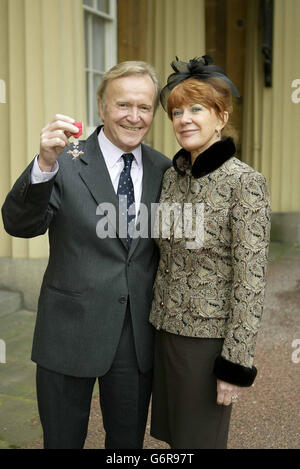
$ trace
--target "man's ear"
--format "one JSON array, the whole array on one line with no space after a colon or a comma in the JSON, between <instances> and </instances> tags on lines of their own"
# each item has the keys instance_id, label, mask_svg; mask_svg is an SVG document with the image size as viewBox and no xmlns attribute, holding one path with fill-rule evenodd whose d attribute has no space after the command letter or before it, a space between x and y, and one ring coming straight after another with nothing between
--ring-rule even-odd
<instances>
[{"instance_id":1,"label":"man's ear","mask_svg":"<svg viewBox=\"0 0 300 469\"><path fill-rule=\"evenodd\" d=\"M98 107L98 113L100 117L102 120L103 122L104 120L105 113L104 108L105 108L104 103L100 100L99 96L97 99Z\"/></svg>"}]
</instances>

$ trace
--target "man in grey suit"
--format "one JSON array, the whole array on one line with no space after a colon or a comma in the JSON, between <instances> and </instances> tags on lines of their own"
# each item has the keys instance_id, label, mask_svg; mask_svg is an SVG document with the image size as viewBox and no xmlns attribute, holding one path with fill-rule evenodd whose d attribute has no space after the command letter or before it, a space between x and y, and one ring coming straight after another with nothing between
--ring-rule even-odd
<instances>
[{"instance_id":1,"label":"man in grey suit","mask_svg":"<svg viewBox=\"0 0 300 469\"><path fill-rule=\"evenodd\" d=\"M105 448L142 448L151 390L152 374L153 332L148 320L152 297L152 288L158 261L158 252L151 234L151 204L158 202L163 174L171 164L170 160L160 153L141 143L150 128L158 101L159 87L157 77L152 67L143 62L124 62L114 67L105 75L98 91L98 110L104 123L85 141L80 141L79 146L70 146L69 137L78 130L72 118L58 114L41 132L40 153L17 180L7 197L2 209L5 230L11 235L26 238L38 236L49 230L50 254L40 293L31 360L37 363L37 395L45 448L83 448L87 432L93 387L98 377L100 392L100 402L106 434ZM138 213L143 208L142 222L148 226L148 233L138 237Z\"/></svg>"}]
</instances>

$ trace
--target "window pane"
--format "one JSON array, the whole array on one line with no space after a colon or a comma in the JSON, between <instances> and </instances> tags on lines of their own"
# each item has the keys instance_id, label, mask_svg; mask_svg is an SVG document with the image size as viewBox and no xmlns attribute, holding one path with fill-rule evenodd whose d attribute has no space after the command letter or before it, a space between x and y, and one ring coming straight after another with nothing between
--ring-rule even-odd
<instances>
[{"instance_id":1,"label":"window pane","mask_svg":"<svg viewBox=\"0 0 300 469\"><path fill-rule=\"evenodd\" d=\"M100 120L100 118L98 114L98 110L97 95L98 86L100 85L102 79L102 75L95 74L94 77L94 92L92 97L94 105L94 114L93 112L94 118L94 123L93 121L94 126L97 126L99 124Z\"/></svg>"},{"instance_id":2,"label":"window pane","mask_svg":"<svg viewBox=\"0 0 300 469\"><path fill-rule=\"evenodd\" d=\"M91 126L92 124L92 122L90 122L90 100L89 91L90 93L89 86L89 74L90 73L86 72L86 93L87 111L87 116L88 126Z\"/></svg>"},{"instance_id":3,"label":"window pane","mask_svg":"<svg viewBox=\"0 0 300 469\"><path fill-rule=\"evenodd\" d=\"M109 0L97 0L97 4L98 10L106 13L109 13Z\"/></svg>"},{"instance_id":4,"label":"window pane","mask_svg":"<svg viewBox=\"0 0 300 469\"><path fill-rule=\"evenodd\" d=\"M104 54L105 49L104 22L105 21L101 18L93 16L93 68L96 70L102 71L105 69Z\"/></svg>"},{"instance_id":5,"label":"window pane","mask_svg":"<svg viewBox=\"0 0 300 469\"><path fill-rule=\"evenodd\" d=\"M83 0L84 5L91 7L95 6L94 5L94 1L92 0Z\"/></svg>"},{"instance_id":6,"label":"window pane","mask_svg":"<svg viewBox=\"0 0 300 469\"><path fill-rule=\"evenodd\" d=\"M89 63L89 46L90 48L88 37L88 15L89 14L85 13L84 23L85 35L85 60L86 68L89 68L90 64Z\"/></svg>"}]
</instances>

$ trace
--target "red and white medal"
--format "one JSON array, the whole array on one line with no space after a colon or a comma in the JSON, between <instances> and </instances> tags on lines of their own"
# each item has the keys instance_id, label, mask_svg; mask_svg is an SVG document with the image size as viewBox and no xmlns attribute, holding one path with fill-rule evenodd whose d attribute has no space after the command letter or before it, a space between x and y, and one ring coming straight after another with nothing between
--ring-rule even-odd
<instances>
[{"instance_id":1,"label":"red and white medal","mask_svg":"<svg viewBox=\"0 0 300 469\"><path fill-rule=\"evenodd\" d=\"M81 122L74 122L73 125L74 125L78 128L78 132L77 133L73 133L71 134L74 138L75 139L73 143L73 150L68 151L68 155L69 154L73 156L72 160L77 160L79 156L83 155L85 153L81 151L79 151L78 146L79 146L79 142L78 138L82 135L83 129L83 123Z\"/></svg>"}]
</instances>

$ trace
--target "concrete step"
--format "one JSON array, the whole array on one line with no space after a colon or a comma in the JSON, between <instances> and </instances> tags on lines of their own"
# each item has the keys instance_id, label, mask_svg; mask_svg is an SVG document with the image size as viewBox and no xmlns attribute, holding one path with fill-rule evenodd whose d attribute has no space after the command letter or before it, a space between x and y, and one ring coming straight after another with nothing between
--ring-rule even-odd
<instances>
[{"instance_id":1,"label":"concrete step","mask_svg":"<svg viewBox=\"0 0 300 469\"><path fill-rule=\"evenodd\" d=\"M2 317L21 309L22 307L22 297L20 293L6 290L0 290L0 317Z\"/></svg>"}]
</instances>

